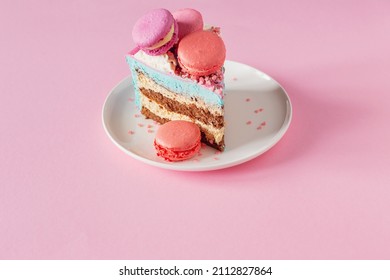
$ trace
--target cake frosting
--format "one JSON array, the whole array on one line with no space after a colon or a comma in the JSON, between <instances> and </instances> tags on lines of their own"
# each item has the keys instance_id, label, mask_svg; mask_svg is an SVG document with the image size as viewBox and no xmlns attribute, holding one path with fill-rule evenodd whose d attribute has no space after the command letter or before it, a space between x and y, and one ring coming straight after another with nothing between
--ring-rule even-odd
<instances>
[{"instance_id":1,"label":"cake frosting","mask_svg":"<svg viewBox=\"0 0 390 280\"><path fill-rule=\"evenodd\" d=\"M154 68L139 60L137 60L135 56L128 55L126 58L128 63L133 70L132 72L133 80L138 81L137 70L145 74L153 80L158 82L156 83L164 86L164 87L173 92L181 92L185 96L189 98L195 98L199 97L201 99L205 102L217 107L222 107L224 104L223 96L212 91L208 85L204 84L203 85L199 82L194 83L194 81L190 78L183 78L182 76L174 75L161 75L162 72L168 73L160 70L158 68ZM136 94L136 101L140 96ZM140 94L139 93L139 89L136 89L136 93ZM197 78L193 78L196 80L202 78L201 77ZM138 107L140 108L140 104L137 102Z\"/></svg>"},{"instance_id":2,"label":"cake frosting","mask_svg":"<svg viewBox=\"0 0 390 280\"><path fill-rule=\"evenodd\" d=\"M143 51L139 50L134 54L134 58L138 60L139 61L144 63L150 67L158 70L162 72L170 74L174 74L176 70L177 65L177 61L175 57L172 52L168 51L167 53L155 56L151 56L147 54Z\"/></svg>"}]
</instances>

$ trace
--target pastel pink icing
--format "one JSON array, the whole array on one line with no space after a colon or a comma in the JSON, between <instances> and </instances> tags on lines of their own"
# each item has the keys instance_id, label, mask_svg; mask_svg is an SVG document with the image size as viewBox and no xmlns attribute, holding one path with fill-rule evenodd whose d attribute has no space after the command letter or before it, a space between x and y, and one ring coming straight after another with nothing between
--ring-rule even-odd
<instances>
[{"instance_id":1,"label":"pastel pink icing","mask_svg":"<svg viewBox=\"0 0 390 280\"><path fill-rule=\"evenodd\" d=\"M204 25L202 16L200 12L196 10L189 8L184 8L186 9L181 9L174 12L172 14L178 24L179 32L179 40L191 33L203 29L203 25Z\"/></svg>"}]
</instances>

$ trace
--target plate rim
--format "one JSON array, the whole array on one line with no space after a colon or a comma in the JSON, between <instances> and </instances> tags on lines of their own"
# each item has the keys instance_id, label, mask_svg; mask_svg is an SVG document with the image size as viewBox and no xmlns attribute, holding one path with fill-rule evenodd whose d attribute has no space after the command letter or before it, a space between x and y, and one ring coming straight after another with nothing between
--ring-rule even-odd
<instances>
[{"instance_id":1,"label":"plate rim","mask_svg":"<svg viewBox=\"0 0 390 280\"><path fill-rule=\"evenodd\" d=\"M111 141L121 150L126 154L146 164L164 169L179 171L184 171L197 172L219 170L239 165L255 158L263 154L280 142L280 141L286 133L292 121L293 109L290 97L284 87L279 82L269 75L262 71L250 65L239 62L228 60L226 60L225 63L237 64L246 67L248 67L266 76L271 80L276 83L278 87L282 90L284 95L285 95L287 104L286 117L281 127L273 137L274 140L255 153L243 157L236 161L224 163L224 164L209 166L201 166L197 168L193 168L193 166L187 166L171 164L164 164L164 162L158 162L148 159L128 150L117 142L112 136L106 123L105 113L107 109L107 104L114 91L123 83L128 79L132 82L132 76L128 75L118 82L108 93L104 101L101 114L102 124L105 132Z\"/></svg>"}]
</instances>

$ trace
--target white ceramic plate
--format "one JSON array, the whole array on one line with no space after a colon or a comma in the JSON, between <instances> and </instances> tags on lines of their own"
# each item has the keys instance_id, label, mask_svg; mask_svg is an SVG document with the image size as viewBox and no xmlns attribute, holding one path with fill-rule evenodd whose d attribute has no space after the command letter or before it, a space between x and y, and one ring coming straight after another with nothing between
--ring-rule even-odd
<instances>
[{"instance_id":1,"label":"white ceramic plate","mask_svg":"<svg viewBox=\"0 0 390 280\"><path fill-rule=\"evenodd\" d=\"M162 168L186 171L202 171L226 168L248 161L260 155L272 147L280 140L287 130L291 121L292 109L290 100L284 89L272 78L258 70L244 64L230 61L225 62L225 83L226 87L225 106L225 119L226 123L225 142L226 147L223 153L204 145L198 155L191 159L180 162L168 162L157 156L153 145L154 137L159 125L153 121L145 119L136 108L134 101L134 92L131 77L124 78L109 94L104 105L102 115L104 129L112 141L127 154L145 163Z\"/></svg>"}]
</instances>

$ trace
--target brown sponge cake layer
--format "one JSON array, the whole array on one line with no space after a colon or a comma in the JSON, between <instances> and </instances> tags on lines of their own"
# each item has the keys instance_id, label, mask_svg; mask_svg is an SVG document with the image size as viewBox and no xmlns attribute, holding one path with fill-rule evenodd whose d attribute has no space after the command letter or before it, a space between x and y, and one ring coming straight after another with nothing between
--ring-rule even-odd
<instances>
[{"instance_id":1,"label":"brown sponge cake layer","mask_svg":"<svg viewBox=\"0 0 390 280\"><path fill-rule=\"evenodd\" d=\"M205 130L201 128L202 142L212 147L221 151L223 151L225 146L223 137L222 140L218 143L216 143L215 140L214 135ZM164 118L159 117L150 111L150 110L143 106L141 110L141 112L145 117L153 120L161 124L163 124L171 120Z\"/></svg>"},{"instance_id":2,"label":"brown sponge cake layer","mask_svg":"<svg viewBox=\"0 0 390 280\"><path fill-rule=\"evenodd\" d=\"M210 104L206 102L201 98L196 98L171 91L161 85L141 71L136 71L137 86L140 94L139 99L142 114L158 122L163 123L169 120L180 120L191 121L198 125L202 133L202 141L208 145L222 151L224 150L224 133L225 129L224 118L224 109L222 105Z\"/></svg>"},{"instance_id":3,"label":"brown sponge cake layer","mask_svg":"<svg viewBox=\"0 0 390 280\"><path fill-rule=\"evenodd\" d=\"M163 96L162 94L149 89L140 88L141 93L148 98L152 100L160 105L164 106L167 110L180 113L181 114L186 115L192 119L196 119L206 124L212 125L217 128L222 128L224 125L224 120L223 116L211 114L207 109L200 108L192 104L186 105L179 102Z\"/></svg>"},{"instance_id":4,"label":"brown sponge cake layer","mask_svg":"<svg viewBox=\"0 0 390 280\"><path fill-rule=\"evenodd\" d=\"M171 91L166 88L155 81L142 72L138 71L137 74L137 84L138 88L142 88L150 90L159 93L166 98L176 101L186 106L194 106L202 110L209 112L214 115L219 116L223 116L224 114L223 106L217 105L216 104L212 105L204 101L202 98L192 97ZM209 94L214 94L213 92Z\"/></svg>"}]
</instances>

